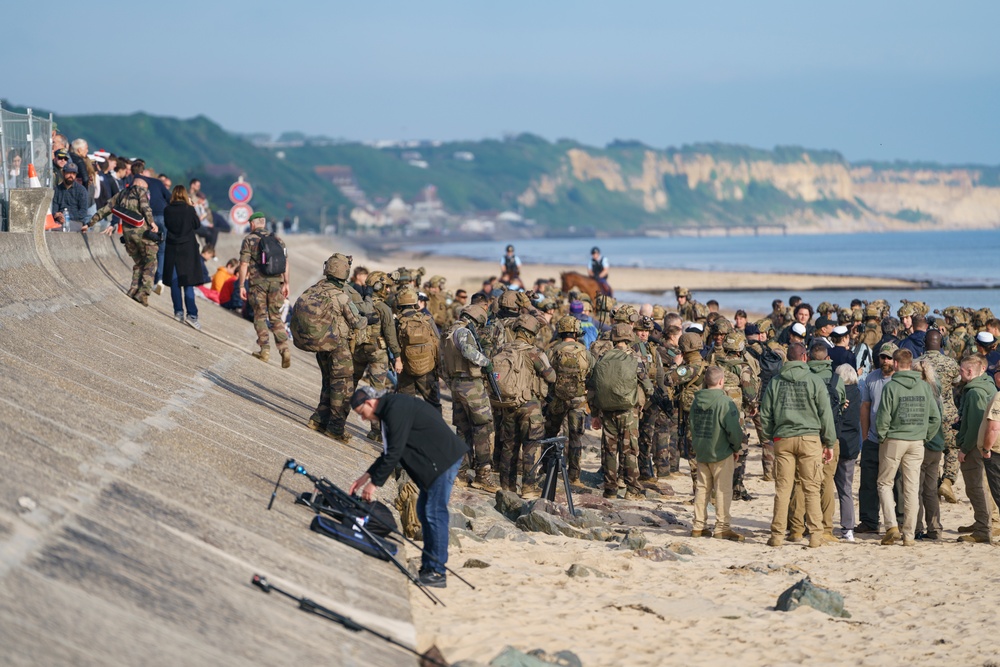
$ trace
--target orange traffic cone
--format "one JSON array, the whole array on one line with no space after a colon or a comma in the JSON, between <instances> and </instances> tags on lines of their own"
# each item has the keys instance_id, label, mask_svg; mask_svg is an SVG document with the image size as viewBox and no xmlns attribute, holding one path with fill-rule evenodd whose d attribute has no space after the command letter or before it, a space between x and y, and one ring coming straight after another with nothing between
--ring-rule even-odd
<instances>
[{"instance_id":1,"label":"orange traffic cone","mask_svg":"<svg viewBox=\"0 0 1000 667\"><path fill-rule=\"evenodd\" d=\"M29 188L38 188L43 187L38 177L33 164L29 163L28 168Z\"/></svg>"},{"instance_id":2,"label":"orange traffic cone","mask_svg":"<svg viewBox=\"0 0 1000 667\"><path fill-rule=\"evenodd\" d=\"M54 216L50 213L46 215L45 224L45 231L49 231L55 229L61 229L62 225L54 220Z\"/></svg>"}]
</instances>

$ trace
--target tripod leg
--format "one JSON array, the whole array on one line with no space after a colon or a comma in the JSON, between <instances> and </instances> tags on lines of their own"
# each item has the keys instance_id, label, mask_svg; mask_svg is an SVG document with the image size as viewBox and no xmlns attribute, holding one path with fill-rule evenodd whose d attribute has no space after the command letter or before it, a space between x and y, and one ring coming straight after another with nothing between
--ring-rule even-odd
<instances>
[{"instance_id":1,"label":"tripod leg","mask_svg":"<svg viewBox=\"0 0 1000 667\"><path fill-rule=\"evenodd\" d=\"M558 464L562 478L566 495L568 508L571 516L575 516L575 510L572 497L571 488L569 480L568 468L565 456L563 450L560 448L558 452Z\"/></svg>"}]
</instances>

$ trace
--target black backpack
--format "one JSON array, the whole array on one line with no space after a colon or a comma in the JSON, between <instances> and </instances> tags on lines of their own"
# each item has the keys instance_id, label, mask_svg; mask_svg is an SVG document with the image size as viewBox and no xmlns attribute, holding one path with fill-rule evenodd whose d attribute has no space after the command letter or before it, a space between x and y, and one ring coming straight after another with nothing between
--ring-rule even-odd
<instances>
[{"instance_id":1,"label":"black backpack","mask_svg":"<svg viewBox=\"0 0 1000 667\"><path fill-rule=\"evenodd\" d=\"M286 253L285 249L276 235L272 234L261 235L261 239L258 246L259 258L259 268L262 274L270 276L276 276L284 274L286 269Z\"/></svg>"},{"instance_id":2,"label":"black backpack","mask_svg":"<svg viewBox=\"0 0 1000 667\"><path fill-rule=\"evenodd\" d=\"M783 359L776 351L766 345L763 345L763 351L759 352L753 347L747 347L746 350L759 362L760 368L759 380L760 384L759 396L763 395L771 379L779 373L783 364Z\"/></svg>"}]
</instances>

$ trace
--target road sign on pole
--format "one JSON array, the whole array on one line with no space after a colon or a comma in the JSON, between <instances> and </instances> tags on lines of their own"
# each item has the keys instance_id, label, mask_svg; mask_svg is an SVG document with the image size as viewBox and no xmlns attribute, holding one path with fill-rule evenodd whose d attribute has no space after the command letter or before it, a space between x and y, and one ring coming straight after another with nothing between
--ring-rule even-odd
<instances>
[{"instance_id":1,"label":"road sign on pole","mask_svg":"<svg viewBox=\"0 0 1000 667\"><path fill-rule=\"evenodd\" d=\"M237 204L231 208L230 214L230 218L233 223L237 225L244 225L248 223L250 217L253 213L252 207L247 204Z\"/></svg>"},{"instance_id":2,"label":"road sign on pole","mask_svg":"<svg viewBox=\"0 0 1000 667\"><path fill-rule=\"evenodd\" d=\"M248 204L252 198L253 194L253 189L249 183L243 181L241 177L238 181L232 184L229 190L229 197L232 203L237 205L244 204Z\"/></svg>"}]
</instances>

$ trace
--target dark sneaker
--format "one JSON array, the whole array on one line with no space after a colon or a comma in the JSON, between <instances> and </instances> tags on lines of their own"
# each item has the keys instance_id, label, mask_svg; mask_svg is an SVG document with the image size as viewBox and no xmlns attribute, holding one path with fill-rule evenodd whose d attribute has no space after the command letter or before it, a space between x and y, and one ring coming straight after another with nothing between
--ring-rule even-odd
<instances>
[{"instance_id":1,"label":"dark sneaker","mask_svg":"<svg viewBox=\"0 0 1000 667\"><path fill-rule=\"evenodd\" d=\"M446 576L447 575L431 571L425 571L419 575L418 580L422 585L435 588L446 588Z\"/></svg>"},{"instance_id":2,"label":"dark sneaker","mask_svg":"<svg viewBox=\"0 0 1000 667\"><path fill-rule=\"evenodd\" d=\"M865 523L860 523L854 528L854 533L858 534L875 533L877 534L879 531L877 526L873 527Z\"/></svg>"}]
</instances>

